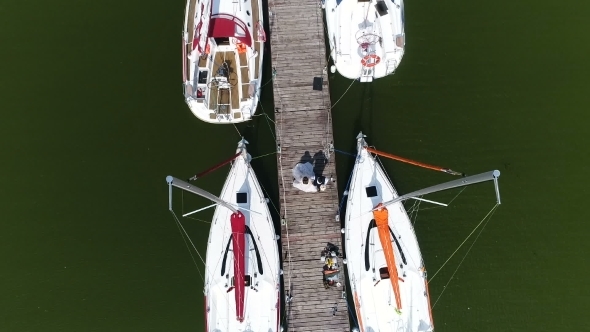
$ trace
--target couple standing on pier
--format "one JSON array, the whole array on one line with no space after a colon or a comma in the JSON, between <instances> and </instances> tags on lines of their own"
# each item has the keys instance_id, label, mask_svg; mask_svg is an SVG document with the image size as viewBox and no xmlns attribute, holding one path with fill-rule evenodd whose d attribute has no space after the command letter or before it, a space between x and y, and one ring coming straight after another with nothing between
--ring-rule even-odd
<instances>
[{"instance_id":1,"label":"couple standing on pier","mask_svg":"<svg viewBox=\"0 0 590 332\"><path fill-rule=\"evenodd\" d=\"M293 186L305 192L312 192L325 191L329 183L336 182L332 177L327 177L322 175L323 171L328 160L327 159L322 151L317 152L313 158L306 152L299 163L292 169L293 177Z\"/></svg>"}]
</instances>

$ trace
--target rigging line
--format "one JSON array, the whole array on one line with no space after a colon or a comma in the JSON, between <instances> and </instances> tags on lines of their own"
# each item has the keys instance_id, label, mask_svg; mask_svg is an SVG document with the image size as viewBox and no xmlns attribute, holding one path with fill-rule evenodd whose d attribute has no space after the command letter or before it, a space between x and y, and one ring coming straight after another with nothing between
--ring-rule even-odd
<instances>
[{"instance_id":1,"label":"rigging line","mask_svg":"<svg viewBox=\"0 0 590 332\"><path fill-rule=\"evenodd\" d=\"M175 220L177 227L186 246L198 272L203 282L204 284L205 282L204 277L199 268L193 255L182 231L180 222L173 210L170 210ZM190 237L189 240L190 242Z\"/></svg>"},{"instance_id":2,"label":"rigging line","mask_svg":"<svg viewBox=\"0 0 590 332\"><path fill-rule=\"evenodd\" d=\"M465 177L464 173L457 172L450 169L432 165L405 158L388 153L377 150L372 147L366 147L367 151L384 157L402 162L421 167L442 172L453 175L459 175Z\"/></svg>"},{"instance_id":3,"label":"rigging line","mask_svg":"<svg viewBox=\"0 0 590 332\"><path fill-rule=\"evenodd\" d=\"M261 245L260 249L261 255L265 257L263 258L265 259L268 266L272 268L273 264L271 264L269 259L266 253L265 248L260 240L260 237L258 231L255 226L255 224L251 224L251 234L252 234L250 238L252 243L251 244L254 249L254 245L256 241L260 241L259 244ZM274 273L271 277L275 285L279 282L281 281L276 279L274 279L278 276ZM271 227L274 231L274 226L272 218L269 217L266 221L270 224ZM277 239L276 238L272 241L274 242L274 246L273 247L277 248L277 253L279 260L280 258L280 254L278 251L278 247L276 243ZM254 232L252 232L252 229L254 229ZM256 234L256 236L253 235ZM279 278L280 280L280 275Z\"/></svg>"},{"instance_id":4,"label":"rigging line","mask_svg":"<svg viewBox=\"0 0 590 332\"><path fill-rule=\"evenodd\" d=\"M211 224L211 221L208 221L196 218L189 216L185 216L187 217L183 217L185 218L194 220L206 223Z\"/></svg>"},{"instance_id":5,"label":"rigging line","mask_svg":"<svg viewBox=\"0 0 590 332\"><path fill-rule=\"evenodd\" d=\"M447 206L452 204L451 203L466 189L467 189L467 186L465 186L461 188L461 190L447 203L445 203ZM417 216L418 211L420 203L420 202L418 199L410 209L412 210L412 213L416 213L416 218ZM433 207L422 208L421 211L433 209L443 208L446 206L431 206ZM422 197L424 196L419 196ZM415 204L418 203L417 205Z\"/></svg>"},{"instance_id":6,"label":"rigging line","mask_svg":"<svg viewBox=\"0 0 590 332\"><path fill-rule=\"evenodd\" d=\"M392 185L393 187L393 182L391 179L378 155L374 157L374 158L381 168L381 169L387 178L387 179ZM399 193L397 193L397 191L394 187L394 192L399 195ZM369 146L373 148L375 147L373 146Z\"/></svg>"},{"instance_id":7,"label":"rigging line","mask_svg":"<svg viewBox=\"0 0 590 332\"><path fill-rule=\"evenodd\" d=\"M265 86L272 82L276 76L277 72L275 68L272 68L272 76L266 83L262 85L259 89L261 89Z\"/></svg>"},{"instance_id":8,"label":"rigging line","mask_svg":"<svg viewBox=\"0 0 590 332\"><path fill-rule=\"evenodd\" d=\"M262 155L250 158L252 159L250 160L253 160L267 156L272 155L278 153L275 151L273 152Z\"/></svg>"},{"instance_id":9,"label":"rigging line","mask_svg":"<svg viewBox=\"0 0 590 332\"><path fill-rule=\"evenodd\" d=\"M282 166L282 158L279 151L277 151L278 155L277 158L279 167L281 171L280 173L281 179L281 185L283 188L283 209L284 211L282 215L279 210L279 215L285 218L287 217L286 204L286 199L285 197L286 191L284 188L284 178L282 174L283 167ZM275 130L276 138L274 135L275 144L280 145L281 141L282 133L281 135L283 124L282 120L277 127L277 123L273 121L275 125ZM283 106L282 101L280 95L279 87L277 83L275 83L279 97L279 102L281 105L281 109ZM281 117L281 112L276 112L277 116ZM279 119L275 118L275 121L279 122ZM263 113L266 114L266 112Z\"/></svg>"},{"instance_id":10,"label":"rigging line","mask_svg":"<svg viewBox=\"0 0 590 332\"><path fill-rule=\"evenodd\" d=\"M239 137L242 137L242 135L238 129L235 123L233 123L233 125L237 132Z\"/></svg>"},{"instance_id":11,"label":"rigging line","mask_svg":"<svg viewBox=\"0 0 590 332\"><path fill-rule=\"evenodd\" d=\"M275 121L274 121L271 119L270 118L266 112L265 115L268 121L272 122L275 126L276 125Z\"/></svg>"},{"instance_id":12,"label":"rigging line","mask_svg":"<svg viewBox=\"0 0 590 332\"><path fill-rule=\"evenodd\" d=\"M452 198L451 201L446 204L449 205L466 189L467 189L467 186L464 186L459 192L459 193Z\"/></svg>"},{"instance_id":13,"label":"rigging line","mask_svg":"<svg viewBox=\"0 0 590 332\"><path fill-rule=\"evenodd\" d=\"M352 86L357 80L358 79L354 79L345 91L340 97L330 108L331 109L333 109L338 103L346 94Z\"/></svg>"},{"instance_id":14,"label":"rigging line","mask_svg":"<svg viewBox=\"0 0 590 332\"><path fill-rule=\"evenodd\" d=\"M283 210L284 212L282 217L285 219L285 231L286 237L285 241L287 246L287 252L290 256L290 245L288 223L287 205L286 198L286 190L284 177L283 173L282 156L279 154L278 158L281 177L281 183L283 190ZM288 265L287 274L288 287L292 290L291 279L291 274L292 270L291 259L289 259L287 265ZM277 134L277 139L279 143L282 136L283 122L285 121L280 121L280 128Z\"/></svg>"},{"instance_id":15,"label":"rigging line","mask_svg":"<svg viewBox=\"0 0 590 332\"><path fill-rule=\"evenodd\" d=\"M420 210L420 205L422 201L415 201L413 206L412 207L411 218L413 218L413 226L415 226L417 220L418 214Z\"/></svg>"},{"instance_id":16,"label":"rigging line","mask_svg":"<svg viewBox=\"0 0 590 332\"><path fill-rule=\"evenodd\" d=\"M241 152L236 153L236 154L220 163L219 163L208 169L204 171L199 173L188 179L188 181L193 181L210 173L224 166L229 163L230 163L235 159L239 157L242 153L243 152Z\"/></svg>"},{"instance_id":17,"label":"rigging line","mask_svg":"<svg viewBox=\"0 0 590 332\"><path fill-rule=\"evenodd\" d=\"M273 200L270 199L270 196L266 190L261 184L260 186L263 190L266 195L267 199L268 198L272 205L275 210L280 217L280 211L276 206L273 201Z\"/></svg>"},{"instance_id":18,"label":"rigging line","mask_svg":"<svg viewBox=\"0 0 590 332\"><path fill-rule=\"evenodd\" d=\"M410 207L406 208L406 206L404 205L410 201L408 199L407 201L403 201L404 209L405 207L407 212L407 213L411 215L412 214L419 208L419 203L421 202L420 200L416 200L412 201L412 205Z\"/></svg>"},{"instance_id":19,"label":"rigging line","mask_svg":"<svg viewBox=\"0 0 590 332\"><path fill-rule=\"evenodd\" d=\"M421 201L415 201L413 205L408 209L408 213L414 218L413 223L415 225L417 218L418 212L421 211L433 209L443 208L443 206L438 206L428 207L420 209L420 205ZM467 186L465 186L447 203L445 204L450 205L465 189L467 189Z\"/></svg>"},{"instance_id":20,"label":"rigging line","mask_svg":"<svg viewBox=\"0 0 590 332\"><path fill-rule=\"evenodd\" d=\"M466 242L477 229L484 221L491 219L491 217L496 209L499 205L497 202L496 204L486 215L475 227L471 232L463 241L457 248L443 264L434 274L428 282L429 284L448 262L458 251ZM457 268L459 267L473 246L473 245L483 230L483 227L482 229L468 250L463 259ZM486 224L487 226L487 221ZM488 218L489 215L489 219Z\"/></svg>"},{"instance_id":21,"label":"rigging line","mask_svg":"<svg viewBox=\"0 0 590 332\"><path fill-rule=\"evenodd\" d=\"M271 135L272 136L274 141L276 142L276 141L275 132L274 134L272 128L270 125L269 119L276 127L276 123L274 121L270 120L268 115L265 111L261 103L260 102L260 106L263 112L262 114L263 114L266 120L266 122L269 128Z\"/></svg>"},{"instance_id":22,"label":"rigging line","mask_svg":"<svg viewBox=\"0 0 590 332\"><path fill-rule=\"evenodd\" d=\"M461 265L465 259L475 243L491 219L496 209L499 204L496 204L493 209L489 212L493 212L492 213L487 220L487 221L482 228L475 239L472 243L468 250L459 264L445 285L442 291L432 306L433 309L441 297Z\"/></svg>"},{"instance_id":23,"label":"rigging line","mask_svg":"<svg viewBox=\"0 0 590 332\"><path fill-rule=\"evenodd\" d=\"M272 232L275 237L273 240L273 247L277 249L277 254L280 261L281 254L278 251L278 247L275 228L274 223L272 217L269 212L266 218L266 221L269 225L273 232ZM255 249L255 244L257 240L260 241L260 236L256 227L256 223L251 223L250 228L251 240ZM266 253L265 248L262 244L262 242L260 242L262 254L267 262L268 266L274 266L270 262ZM260 189L262 187L259 182L257 187L255 182L254 186L259 195L264 199L265 198ZM281 281L274 279L276 275L272 275L275 284ZM252 232L252 228L256 232L256 237L254 236L254 232ZM266 205L266 209L268 210L268 205Z\"/></svg>"},{"instance_id":24,"label":"rigging line","mask_svg":"<svg viewBox=\"0 0 590 332\"><path fill-rule=\"evenodd\" d=\"M384 166L382 162L378 156L374 156L373 159L374 163L378 164L382 172L389 182L391 185L393 182L386 171ZM408 250L408 248L405 244L404 240L400 238L400 240L399 238L401 244L404 249ZM412 256L410 256L410 260L411 260L413 264L417 265ZM410 215L409 217L407 211L405 211L405 213L409 220L411 220ZM392 187L395 193L399 195L399 194L396 189ZM394 225L392 230L398 231L395 227Z\"/></svg>"},{"instance_id":25,"label":"rigging line","mask_svg":"<svg viewBox=\"0 0 590 332\"><path fill-rule=\"evenodd\" d=\"M291 256L290 247L290 236L288 226L288 220L286 202L286 191L284 188L284 177L281 175L281 181L283 185L283 189L284 193L283 195L284 205L284 214L283 218L285 219L285 232L286 236L287 252L289 256ZM291 274L292 270L291 257L289 257L288 262L288 273L287 275L288 285L291 289ZM282 174L282 162L281 165L281 172Z\"/></svg>"},{"instance_id":26,"label":"rigging line","mask_svg":"<svg viewBox=\"0 0 590 332\"><path fill-rule=\"evenodd\" d=\"M178 225L190 243L195 251L197 253L203 264L205 264L205 260L202 257L194 244L190 238L188 234L180 222L180 221L176 215L173 211L171 211L176 220L178 224Z\"/></svg>"},{"instance_id":27,"label":"rigging line","mask_svg":"<svg viewBox=\"0 0 590 332\"><path fill-rule=\"evenodd\" d=\"M355 154L354 154L340 150L336 149L334 149L334 151L342 154L348 155L354 157L358 156Z\"/></svg>"}]
</instances>

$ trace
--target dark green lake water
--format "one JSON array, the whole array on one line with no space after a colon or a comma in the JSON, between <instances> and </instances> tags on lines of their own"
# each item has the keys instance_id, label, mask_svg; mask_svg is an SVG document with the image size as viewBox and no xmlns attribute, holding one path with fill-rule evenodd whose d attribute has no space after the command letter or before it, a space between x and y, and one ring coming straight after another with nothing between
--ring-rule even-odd
<instances>
[{"instance_id":1,"label":"dark green lake water","mask_svg":"<svg viewBox=\"0 0 590 332\"><path fill-rule=\"evenodd\" d=\"M2 119L0 123L1 170L0 175L0 285L0 331L203 331L202 281L167 209L166 174L186 178L228 157L234 150L239 137L235 127L202 123L192 115L182 100L180 40L184 3L125 1L67 1L42 2L6 0L0 3ZM590 103L590 43L589 4L578 1L525 1L488 2L406 1L407 52L396 75L365 85L355 83L333 110L336 149L353 152L357 131L366 132L369 143L388 152L472 174L499 168L502 203L433 309L436 331L590 331L590 324L584 317L590 307L590 287L585 278L588 267L590 216L585 207L589 189L588 107ZM434 273L492 207L495 199L491 183L467 188L449 207L420 211L415 227L429 272ZM387 160L383 163L401 193L448 180L449 176ZM254 157L274 151L273 137L263 116L237 128L250 142L250 152ZM267 156L254 161L254 168L276 202L278 196L275 159ZM470 245L469 241L430 284L431 297L436 300ZM208 231L208 224L193 219L184 223L203 255ZM342 191L354 162L348 155L337 155L339 186ZM199 184L209 191L219 192L227 170L223 170L204 177ZM340 98L351 83L337 75L331 75L332 102ZM178 193L174 208L187 212L202 202L185 196L183 208ZM272 89L265 87L263 108L272 116ZM447 202L456 191L432 197Z\"/></svg>"}]
</instances>

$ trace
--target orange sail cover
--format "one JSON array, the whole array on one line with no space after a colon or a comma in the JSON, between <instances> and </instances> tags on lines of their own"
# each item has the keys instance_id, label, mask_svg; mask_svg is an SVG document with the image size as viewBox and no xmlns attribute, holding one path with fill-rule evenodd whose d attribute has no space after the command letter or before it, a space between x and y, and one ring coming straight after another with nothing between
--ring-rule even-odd
<instances>
[{"instance_id":1,"label":"orange sail cover","mask_svg":"<svg viewBox=\"0 0 590 332\"><path fill-rule=\"evenodd\" d=\"M377 227L381 244L385 257L386 263L388 268L389 276L396 299L397 309L402 309L398 281L399 277L398 276L394 253L392 245L392 239L390 233L388 221L388 211L386 207L385 208L381 202L375 208L373 214Z\"/></svg>"}]
</instances>

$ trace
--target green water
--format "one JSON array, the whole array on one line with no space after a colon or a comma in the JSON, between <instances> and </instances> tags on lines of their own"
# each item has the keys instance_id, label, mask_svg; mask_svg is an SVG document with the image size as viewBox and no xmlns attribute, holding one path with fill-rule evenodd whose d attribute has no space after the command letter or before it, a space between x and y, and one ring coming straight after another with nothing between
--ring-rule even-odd
<instances>
[{"instance_id":1,"label":"green water","mask_svg":"<svg viewBox=\"0 0 590 332\"><path fill-rule=\"evenodd\" d=\"M180 39L184 3L121 1L80 2L63 0L50 3L8 0L0 2L0 29L3 33L0 83L3 115L0 125L1 168L0 291L0 331L203 331L202 281L168 211L165 175L188 177L228 157L240 137L233 126L211 125L196 120L182 101ZM572 1L557 3L545 1L447 2L406 1L407 51L397 74L365 86L355 83L333 110L336 149L353 152L355 135L363 129L370 144L392 153L472 174L499 168L502 203L433 309L436 331L587 331L590 325L584 317L590 306L590 287L585 278L590 228L585 207L588 192L590 155L586 146L590 89L588 4ZM466 189L449 208L420 211L416 226L424 259L432 276L494 204L493 188L488 183ZM385 166L400 193L447 180L449 176L385 160ZM273 151L272 135L263 117L237 128L249 141L253 157ZM273 156L253 162L263 184L277 202L276 168ZM433 301L439 296L471 242L467 243L429 285ZM191 219L184 223L200 251L204 253L208 224ZM337 154L339 185L342 190L354 162L349 156ZM203 177L200 183L208 191L219 192L227 169ZM333 74L331 85L333 103L342 95L351 82ZM179 196L175 200L176 211L196 209L202 201ZM271 85L264 89L264 110L272 110ZM456 191L434 197L448 202ZM208 219L208 211L198 217Z\"/></svg>"}]
</instances>

